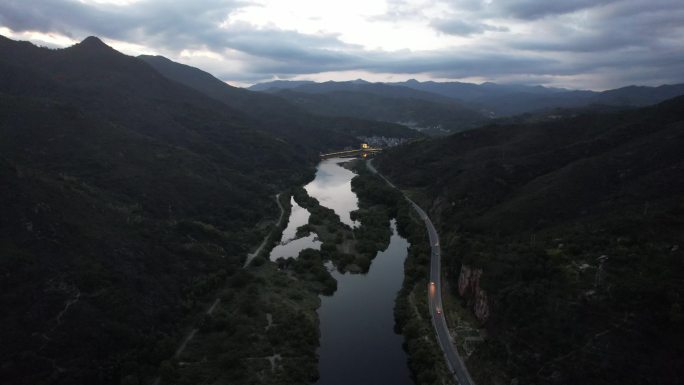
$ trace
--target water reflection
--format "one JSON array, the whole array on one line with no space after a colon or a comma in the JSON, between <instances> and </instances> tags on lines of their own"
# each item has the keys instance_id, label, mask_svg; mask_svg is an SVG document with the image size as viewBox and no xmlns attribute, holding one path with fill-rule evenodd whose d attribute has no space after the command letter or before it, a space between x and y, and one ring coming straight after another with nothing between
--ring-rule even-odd
<instances>
[{"instance_id":1,"label":"water reflection","mask_svg":"<svg viewBox=\"0 0 684 385\"><path fill-rule=\"evenodd\" d=\"M297 257L300 251L306 248L320 249L321 242L317 238L315 234L311 234L306 237L296 239L296 230L301 226L308 223L310 213L305 209L300 206L291 197L291 202L292 208L287 227L283 232L280 243L274 247L270 254L270 260L275 261L279 258Z\"/></svg>"},{"instance_id":2,"label":"water reflection","mask_svg":"<svg viewBox=\"0 0 684 385\"><path fill-rule=\"evenodd\" d=\"M331 273L338 283L338 289L332 297L322 297L322 304L318 311L321 331L321 345L319 351L319 364L320 378L317 384L322 385L347 384L413 384L407 364L407 357L402 348L403 337L394 333L394 322L393 309L396 296L401 287L404 275L403 270L404 261L407 255L408 242L396 233L396 224L392 221L393 233L389 247L375 258L367 275Z\"/></svg>"},{"instance_id":3,"label":"water reflection","mask_svg":"<svg viewBox=\"0 0 684 385\"><path fill-rule=\"evenodd\" d=\"M358 209L358 198L351 190L351 179L356 175L338 164L350 161L350 158L332 158L321 161L317 168L315 179L307 185L305 187L309 195L315 198L324 206L334 210L339 215L342 222L352 227L357 225L356 221L352 221L350 217L350 212Z\"/></svg>"},{"instance_id":4,"label":"water reflection","mask_svg":"<svg viewBox=\"0 0 684 385\"><path fill-rule=\"evenodd\" d=\"M375 257L367 274L340 274L329 261L325 264L339 284L337 290L331 297L323 297L318 313L320 318L321 345L319 349L319 385L354 384L387 384L406 385L413 384L407 364L407 357L402 347L403 337L394 333L394 319L393 312L394 302L404 277L403 266L407 253L408 242L396 233L396 223L392 221L393 234L388 248ZM356 175L338 164L348 160L336 158L322 161L317 168L316 178L305 187L309 194L319 200L322 205L334 209L343 222L351 226L356 224L350 217L350 212L358 208L358 199L351 189L351 179ZM275 260L280 257L297 256L300 251L307 247L320 248L320 243L313 234L306 238L295 239L297 228L308 222L310 213L292 201L292 213L279 245L272 250L270 259Z\"/></svg>"},{"instance_id":5,"label":"water reflection","mask_svg":"<svg viewBox=\"0 0 684 385\"><path fill-rule=\"evenodd\" d=\"M296 236L296 230L301 226L307 224L309 219L310 215L309 211L299 206L291 196L291 206L292 206L287 228L283 232L281 241L288 241L294 239Z\"/></svg>"}]
</instances>

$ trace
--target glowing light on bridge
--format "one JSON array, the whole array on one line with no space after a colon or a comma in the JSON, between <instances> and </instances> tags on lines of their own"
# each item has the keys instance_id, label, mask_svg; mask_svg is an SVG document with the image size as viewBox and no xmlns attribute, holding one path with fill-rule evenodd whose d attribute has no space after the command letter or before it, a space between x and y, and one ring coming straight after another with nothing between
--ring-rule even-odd
<instances>
[{"instance_id":1,"label":"glowing light on bridge","mask_svg":"<svg viewBox=\"0 0 684 385\"><path fill-rule=\"evenodd\" d=\"M360 156L365 158L370 154L374 154L382 151L382 148L370 147L367 143L362 143L360 148L352 150L345 150L328 153L321 153L320 156L322 158L337 157L349 157Z\"/></svg>"}]
</instances>

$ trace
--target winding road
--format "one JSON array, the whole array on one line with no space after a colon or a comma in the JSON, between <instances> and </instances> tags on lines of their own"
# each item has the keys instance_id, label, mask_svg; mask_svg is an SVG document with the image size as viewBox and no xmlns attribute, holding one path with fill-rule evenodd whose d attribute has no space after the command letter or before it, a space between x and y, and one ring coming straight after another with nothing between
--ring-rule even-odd
<instances>
[{"instance_id":1,"label":"winding road","mask_svg":"<svg viewBox=\"0 0 684 385\"><path fill-rule=\"evenodd\" d=\"M429 305L431 315L432 323L436 332L438 342L444 354L448 366L458 384L463 385L475 385L462 359L453 344L443 312L443 308L441 292L441 253L438 233L425 211L409 198L404 195L425 223L428 233L431 246L431 254L430 281L428 289ZM369 159L366 163L369 170L378 175L388 183L392 187L397 188L390 181L377 171Z\"/></svg>"}]
</instances>

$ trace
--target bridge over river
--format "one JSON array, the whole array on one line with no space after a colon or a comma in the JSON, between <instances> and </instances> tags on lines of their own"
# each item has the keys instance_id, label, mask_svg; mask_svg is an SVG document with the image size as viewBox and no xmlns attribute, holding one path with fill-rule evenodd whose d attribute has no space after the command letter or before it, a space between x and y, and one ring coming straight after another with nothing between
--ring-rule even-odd
<instances>
[{"instance_id":1,"label":"bridge over river","mask_svg":"<svg viewBox=\"0 0 684 385\"><path fill-rule=\"evenodd\" d=\"M360 148L356 149L342 150L323 154L322 152L320 155L321 159L325 159L339 157L354 157L359 156L365 158L370 155L378 153L382 151L382 148L378 148L370 147L366 144L362 144Z\"/></svg>"}]
</instances>

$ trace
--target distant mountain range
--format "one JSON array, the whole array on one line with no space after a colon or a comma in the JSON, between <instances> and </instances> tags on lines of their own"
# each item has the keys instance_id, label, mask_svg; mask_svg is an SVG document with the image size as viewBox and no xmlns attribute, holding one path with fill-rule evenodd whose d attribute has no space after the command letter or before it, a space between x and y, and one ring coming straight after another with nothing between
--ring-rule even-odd
<instances>
[{"instance_id":1,"label":"distant mountain range","mask_svg":"<svg viewBox=\"0 0 684 385\"><path fill-rule=\"evenodd\" d=\"M684 94L684 84L664 85L656 87L631 86L601 92L518 85L501 85L493 83L478 84L455 82L421 82L414 80L391 83L371 83L357 80L348 82L275 81L254 85L249 89L280 95L295 104L310 111L333 116L342 115L350 111L366 118L387 121L408 123L414 127L426 129L432 133L461 131L486 122L491 118L502 117L557 108L574 108L592 106L616 106L625 108L652 105L673 97ZM337 107L329 107L332 102ZM375 95L371 100L369 94Z\"/></svg>"},{"instance_id":2,"label":"distant mountain range","mask_svg":"<svg viewBox=\"0 0 684 385\"><path fill-rule=\"evenodd\" d=\"M248 115L260 122L262 127L279 136L288 137L294 142L309 148L331 148L346 145L355 145L359 141L354 138L361 136L385 136L403 138L413 138L421 135L404 126L392 123L368 120L363 116L352 115L331 117L315 115L282 98L268 94L250 91L242 88L232 87L208 73L196 68L171 61L165 57L143 55L138 57L166 77L201 92L206 95Z\"/></svg>"},{"instance_id":3,"label":"distant mountain range","mask_svg":"<svg viewBox=\"0 0 684 385\"><path fill-rule=\"evenodd\" d=\"M262 89L312 113L334 117L347 116L402 124L431 135L443 135L476 127L488 121L487 112L473 108L460 101L445 96L408 87L378 83L371 83L357 80L349 82L326 82L322 83L304 82L274 82L272 88L265 85L258 85L250 89Z\"/></svg>"},{"instance_id":4,"label":"distant mountain range","mask_svg":"<svg viewBox=\"0 0 684 385\"><path fill-rule=\"evenodd\" d=\"M420 82L413 80L400 83L392 83L393 85L402 86L433 93L464 101L474 106L479 105L494 112L499 116L510 115L557 107L570 108L591 105L604 105L630 107L635 107L651 105L684 94L684 84L670 85L664 85L656 87L630 86L601 92L548 88L540 86L500 85L493 83L474 84L454 82L443 83L433 82Z\"/></svg>"}]
</instances>

